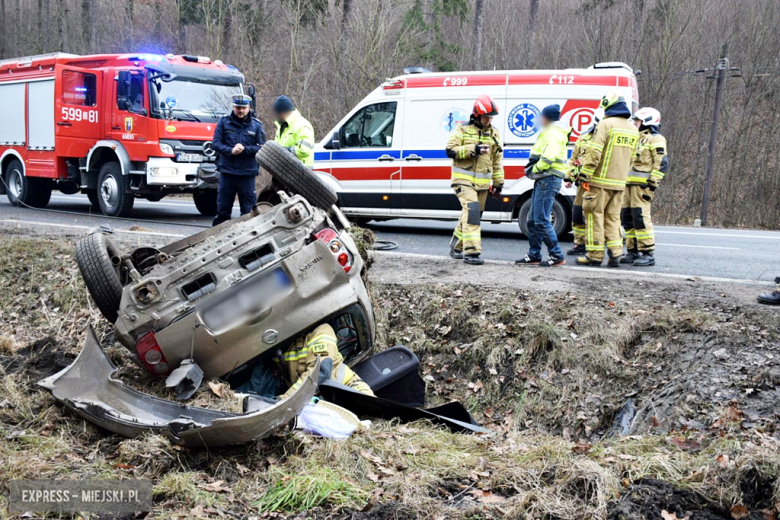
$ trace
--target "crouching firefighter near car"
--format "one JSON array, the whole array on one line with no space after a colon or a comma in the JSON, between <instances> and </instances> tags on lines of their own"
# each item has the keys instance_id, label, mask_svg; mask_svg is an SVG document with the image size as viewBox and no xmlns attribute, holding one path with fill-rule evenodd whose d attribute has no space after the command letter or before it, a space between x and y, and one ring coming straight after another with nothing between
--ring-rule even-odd
<instances>
[{"instance_id":1,"label":"crouching firefighter near car","mask_svg":"<svg viewBox=\"0 0 780 520\"><path fill-rule=\"evenodd\" d=\"M288 371L289 380L293 382L291 387L279 398L283 399L293 394L313 370L319 357L321 359L319 380L330 379L348 386L356 391L373 396L373 391L354 371L345 364L342 356L338 349L337 337L333 328L327 324L322 324L309 334L295 339L290 347L284 354L284 362Z\"/></svg>"},{"instance_id":2,"label":"crouching firefighter near car","mask_svg":"<svg viewBox=\"0 0 780 520\"><path fill-rule=\"evenodd\" d=\"M598 108L594 114L594 122L580 134L574 146L569 164L569 176L565 179L567 188L571 188L572 184L577 185L577 190L572 210L572 228L574 239L574 247L567 252L568 255L582 255L586 254L585 240L586 228L582 206L583 197L585 192L579 179L580 170L585 153L589 146L595 132L596 126L605 114L603 108Z\"/></svg>"},{"instance_id":3,"label":"crouching firefighter near car","mask_svg":"<svg viewBox=\"0 0 780 520\"><path fill-rule=\"evenodd\" d=\"M647 107L639 109L633 116L634 122L641 133L632 168L628 175L621 216L622 225L625 231L627 254L621 259L621 263L631 263L636 266L655 266L654 250L655 246L654 232L651 220L651 206L655 196L655 192L668 169L668 161L666 140L659 132L661 120L660 111Z\"/></svg>"},{"instance_id":4,"label":"crouching firefighter near car","mask_svg":"<svg viewBox=\"0 0 780 520\"><path fill-rule=\"evenodd\" d=\"M585 192L583 198L583 212L586 223L586 256L578 258L578 265L599 266L603 262L605 246L609 252L609 267L618 267L623 251L623 240L621 232L620 217L627 176L632 164L639 137L637 129L629 120L631 113L623 97L616 93L611 93L603 97L600 105L605 111L605 116L599 123L584 157L580 174L581 186Z\"/></svg>"},{"instance_id":5,"label":"crouching firefighter near car","mask_svg":"<svg viewBox=\"0 0 780 520\"><path fill-rule=\"evenodd\" d=\"M504 182L504 173L502 165L503 150L500 144L499 132L491 126L492 118L498 114L497 106L489 95L482 95L476 100L468 125L458 124L452 133L446 147L447 156L453 159L451 184L462 207L462 212L450 244L450 256L473 265L480 265L485 262L481 257L481 218L492 183L492 195L499 198Z\"/></svg>"}]
</instances>

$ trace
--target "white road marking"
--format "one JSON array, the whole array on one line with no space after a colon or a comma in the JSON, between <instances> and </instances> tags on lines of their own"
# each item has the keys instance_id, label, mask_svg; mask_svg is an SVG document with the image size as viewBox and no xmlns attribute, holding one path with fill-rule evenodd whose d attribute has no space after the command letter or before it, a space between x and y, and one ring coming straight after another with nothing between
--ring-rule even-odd
<instances>
[{"instance_id":1,"label":"white road marking","mask_svg":"<svg viewBox=\"0 0 780 520\"><path fill-rule=\"evenodd\" d=\"M687 281L698 281L722 283L729 283L742 285L759 286L765 286L770 282L739 279L701 276L670 273L663 273L648 271L633 270L623 269L625 270L579 266L572 266L567 265L554 268L548 268L552 271L559 270L568 270L587 271L597 273L613 273L618 275L623 274L632 276L636 275L650 278L655 277L662 277L686 280ZM376 255L393 256L401 258L408 257L438 261L449 256L425 254L396 252L392 251L372 251L371 253ZM534 268L523 266L515 266L513 261L485 259L486 264L511 266L521 270L530 270Z\"/></svg>"},{"instance_id":2,"label":"white road marking","mask_svg":"<svg viewBox=\"0 0 780 520\"><path fill-rule=\"evenodd\" d=\"M99 226L87 226L36 221L20 221L9 219L0 219L0 223L14 224L18 227L26 226L27 227L34 227L38 225L45 226L83 230L90 230ZM112 232L124 233L137 235L160 236L164 237L181 238L185 237L188 235L166 233L146 231L137 231L125 229L112 228Z\"/></svg>"},{"instance_id":3,"label":"white road marking","mask_svg":"<svg viewBox=\"0 0 780 520\"><path fill-rule=\"evenodd\" d=\"M155 202L142 199L136 199L135 204L143 204L153 206L165 206L185 208L195 208L194 202L190 201L183 201L179 202L171 200L165 202L161 201ZM84 196L57 196L53 195L52 198L54 200L69 201L73 202L74 201L89 203L88 199ZM239 203L234 203L234 208L239 207Z\"/></svg>"},{"instance_id":4,"label":"white road marking","mask_svg":"<svg viewBox=\"0 0 780 520\"><path fill-rule=\"evenodd\" d=\"M667 231L656 228L656 234L670 234L685 235L709 237L720 237L743 238L780 240L780 233L778 236L764 235L746 235L722 233L708 233L694 232L672 231Z\"/></svg>"},{"instance_id":5,"label":"white road marking","mask_svg":"<svg viewBox=\"0 0 780 520\"><path fill-rule=\"evenodd\" d=\"M660 243L656 243L656 246L670 246L677 247L696 248L711 249L734 250L741 250L745 248L730 247L716 246L692 245L686 244L674 244Z\"/></svg>"}]
</instances>

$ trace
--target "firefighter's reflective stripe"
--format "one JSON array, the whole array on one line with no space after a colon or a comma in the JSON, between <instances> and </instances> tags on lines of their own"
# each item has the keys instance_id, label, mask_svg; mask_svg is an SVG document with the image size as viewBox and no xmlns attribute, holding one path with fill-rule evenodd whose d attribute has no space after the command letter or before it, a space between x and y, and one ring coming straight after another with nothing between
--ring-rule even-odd
<instances>
[{"instance_id":1,"label":"firefighter's reflective stripe","mask_svg":"<svg viewBox=\"0 0 780 520\"><path fill-rule=\"evenodd\" d=\"M650 179L651 173L647 172L631 171L627 178L627 183L637 183L641 184L645 183Z\"/></svg>"},{"instance_id":2,"label":"firefighter's reflective stripe","mask_svg":"<svg viewBox=\"0 0 780 520\"><path fill-rule=\"evenodd\" d=\"M461 168L456 167L452 167L452 179L457 179L469 181L475 184L482 184L489 185L490 181L493 176L492 172L475 172ZM502 173L502 179L503 177L503 171Z\"/></svg>"},{"instance_id":3,"label":"firefighter's reflective stripe","mask_svg":"<svg viewBox=\"0 0 780 520\"><path fill-rule=\"evenodd\" d=\"M606 244L607 248L620 247L622 247L623 243L623 241L622 240L618 240L616 241L607 241Z\"/></svg>"},{"instance_id":4,"label":"firefighter's reflective stripe","mask_svg":"<svg viewBox=\"0 0 780 520\"><path fill-rule=\"evenodd\" d=\"M659 180L663 179L665 175L664 173L658 170L653 170L651 173L651 177L655 178Z\"/></svg>"}]
</instances>

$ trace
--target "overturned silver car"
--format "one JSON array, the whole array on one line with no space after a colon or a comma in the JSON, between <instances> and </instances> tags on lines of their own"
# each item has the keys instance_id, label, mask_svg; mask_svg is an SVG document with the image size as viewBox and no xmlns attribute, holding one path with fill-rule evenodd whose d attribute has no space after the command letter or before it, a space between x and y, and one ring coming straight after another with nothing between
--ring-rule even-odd
<instances>
[{"instance_id":1,"label":"overturned silver car","mask_svg":"<svg viewBox=\"0 0 780 520\"><path fill-rule=\"evenodd\" d=\"M114 323L115 336L152 375L166 376L185 362L196 364L207 378L232 376L251 367L261 356L282 353L294 339L323 323L331 324L338 338L338 349L349 366L366 358L372 349L375 335L374 313L362 275L365 265L348 230L349 223L335 204L337 196L289 153L272 141L260 150L257 160L273 177L278 204L258 203L250 213L161 248L143 247L122 254L102 232L94 232L77 242L76 258L86 286L105 318ZM91 332L83 352L72 366L40 383L65 404L88 420L129 437L145 430L162 431L176 442L187 444L231 444L252 440L285 423L309 401L316 388L316 381L308 381L286 400L244 416L187 407L132 390L110 376L114 368L103 354L96 337Z\"/></svg>"}]
</instances>

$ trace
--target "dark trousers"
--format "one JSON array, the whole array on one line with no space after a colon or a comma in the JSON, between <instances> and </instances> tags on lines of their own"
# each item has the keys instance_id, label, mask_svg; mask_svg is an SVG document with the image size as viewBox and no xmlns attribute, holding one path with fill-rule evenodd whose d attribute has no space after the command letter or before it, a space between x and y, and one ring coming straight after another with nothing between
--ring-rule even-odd
<instances>
[{"instance_id":1,"label":"dark trousers","mask_svg":"<svg viewBox=\"0 0 780 520\"><path fill-rule=\"evenodd\" d=\"M250 175L240 175L221 173L219 178L217 208L217 215L213 222L213 227L226 221L231 219L232 208L236 195L238 195L241 215L249 213L257 200L255 192L255 177Z\"/></svg>"}]
</instances>

